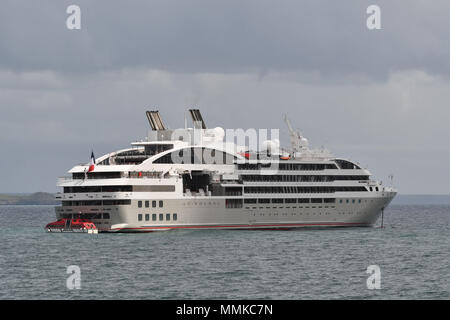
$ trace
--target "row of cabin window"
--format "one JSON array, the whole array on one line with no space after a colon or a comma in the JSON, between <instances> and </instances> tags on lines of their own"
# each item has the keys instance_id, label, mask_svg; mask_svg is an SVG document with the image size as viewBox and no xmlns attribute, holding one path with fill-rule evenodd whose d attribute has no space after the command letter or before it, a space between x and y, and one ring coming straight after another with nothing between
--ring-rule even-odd
<instances>
[{"instance_id":1,"label":"row of cabin window","mask_svg":"<svg viewBox=\"0 0 450 320\"><path fill-rule=\"evenodd\" d=\"M275 166L280 170L286 170L309 171L316 171L328 169L338 169L335 164L309 164L287 163L239 163L238 166L238 170L260 170L264 168L268 168L274 166Z\"/></svg>"},{"instance_id":2,"label":"row of cabin window","mask_svg":"<svg viewBox=\"0 0 450 320\"><path fill-rule=\"evenodd\" d=\"M244 187L244 192L248 194L249 193L323 193L346 192L355 192L368 191L365 187L354 186L336 187L335 186L329 187L303 187L291 186L269 187L265 187L260 186L256 187Z\"/></svg>"},{"instance_id":3,"label":"row of cabin window","mask_svg":"<svg viewBox=\"0 0 450 320\"><path fill-rule=\"evenodd\" d=\"M172 219L171 220L171 215L172 214L168 213L166 214L165 215L165 221L177 221L177 213L173 213L172 215ZM138 214L138 221L142 221L144 216L145 216L145 221L150 221L150 214ZM164 215L165 214L160 213L162 214L158 214L159 215L159 221L164 221ZM152 215L152 221L157 221L157 218L157 214L153 214Z\"/></svg>"},{"instance_id":4,"label":"row of cabin window","mask_svg":"<svg viewBox=\"0 0 450 320\"><path fill-rule=\"evenodd\" d=\"M155 200L153 200L152 203L152 208L156 208L157 201ZM142 208L143 204L143 201L138 201L138 207L141 208ZM145 201L145 207L148 208L150 207L150 203L149 201ZM159 200L159 207L162 208L163 206L163 201L161 200Z\"/></svg>"},{"instance_id":5,"label":"row of cabin window","mask_svg":"<svg viewBox=\"0 0 450 320\"><path fill-rule=\"evenodd\" d=\"M133 188L131 185L127 185L123 186L99 186L77 187L64 187L64 193L90 193L111 192L131 192Z\"/></svg>"},{"instance_id":6,"label":"row of cabin window","mask_svg":"<svg viewBox=\"0 0 450 320\"><path fill-rule=\"evenodd\" d=\"M350 200L349 199L345 199L345 203L350 203ZM356 200L355 199L351 199L351 203L356 203ZM339 202L340 203L344 203L344 199L340 199ZM361 203L361 199L358 199L358 203Z\"/></svg>"},{"instance_id":7,"label":"row of cabin window","mask_svg":"<svg viewBox=\"0 0 450 320\"><path fill-rule=\"evenodd\" d=\"M98 206L119 205L129 205L131 204L131 200L94 200L74 201L64 201L66 200L62 201L62 206Z\"/></svg>"},{"instance_id":8,"label":"row of cabin window","mask_svg":"<svg viewBox=\"0 0 450 320\"><path fill-rule=\"evenodd\" d=\"M259 182L259 181L268 182L327 182L339 180L344 180L365 181L369 180L369 176L338 175L242 175L242 180L245 181L254 182L252 181Z\"/></svg>"},{"instance_id":9,"label":"row of cabin window","mask_svg":"<svg viewBox=\"0 0 450 320\"><path fill-rule=\"evenodd\" d=\"M92 172L86 173L80 172L82 173L73 173L72 176L73 179L100 179L115 179L120 178L124 175L123 174L122 172Z\"/></svg>"},{"instance_id":10,"label":"row of cabin window","mask_svg":"<svg viewBox=\"0 0 450 320\"><path fill-rule=\"evenodd\" d=\"M145 177L154 178L160 176L161 172L157 172L151 171L152 172L144 171L131 171L129 172L101 172L79 173L73 173L72 176L73 179L109 179L130 178L140 178Z\"/></svg>"},{"instance_id":11,"label":"row of cabin window","mask_svg":"<svg viewBox=\"0 0 450 320\"><path fill-rule=\"evenodd\" d=\"M100 186L78 187L64 187L64 193L89 193L112 192L167 192L171 192L175 191L175 185L146 185L142 186L138 185L133 186L129 185L124 186Z\"/></svg>"},{"instance_id":12,"label":"row of cabin window","mask_svg":"<svg viewBox=\"0 0 450 320\"><path fill-rule=\"evenodd\" d=\"M289 199L281 199L275 198L277 199L244 199L244 203L249 204L263 203L265 204L272 203L276 204L289 203L335 203L337 199L333 198L311 198ZM356 199L339 199L339 203L351 203L356 203ZM361 199L357 199L357 203L361 203Z\"/></svg>"},{"instance_id":13,"label":"row of cabin window","mask_svg":"<svg viewBox=\"0 0 450 320\"><path fill-rule=\"evenodd\" d=\"M89 213L87 214L61 214L61 218L72 219L110 219L110 214L108 213L103 213L103 215L102 217L102 213Z\"/></svg>"},{"instance_id":14,"label":"row of cabin window","mask_svg":"<svg viewBox=\"0 0 450 320\"><path fill-rule=\"evenodd\" d=\"M283 199L275 198L273 199L244 199L244 203L254 203L252 204L261 203L274 203L278 204L287 203L335 203L336 199L334 198L302 198L298 199L294 198L288 199Z\"/></svg>"}]
</instances>

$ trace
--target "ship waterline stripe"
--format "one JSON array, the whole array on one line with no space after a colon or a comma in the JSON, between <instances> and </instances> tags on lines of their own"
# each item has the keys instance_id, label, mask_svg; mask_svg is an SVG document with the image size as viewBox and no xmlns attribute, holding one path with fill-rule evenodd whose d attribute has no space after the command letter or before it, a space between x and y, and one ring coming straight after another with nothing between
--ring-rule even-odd
<instances>
[{"instance_id":1,"label":"ship waterline stripe","mask_svg":"<svg viewBox=\"0 0 450 320\"><path fill-rule=\"evenodd\" d=\"M308 223L302 223L280 224L255 224L251 225L247 224L231 225L201 225L179 226L154 226L144 227L124 228L110 229L111 231L132 230L138 230L161 229L176 229L213 228L249 228L272 227L283 227L320 226L369 226L372 224L366 223L349 223L332 222L328 223L316 223L312 224Z\"/></svg>"}]
</instances>

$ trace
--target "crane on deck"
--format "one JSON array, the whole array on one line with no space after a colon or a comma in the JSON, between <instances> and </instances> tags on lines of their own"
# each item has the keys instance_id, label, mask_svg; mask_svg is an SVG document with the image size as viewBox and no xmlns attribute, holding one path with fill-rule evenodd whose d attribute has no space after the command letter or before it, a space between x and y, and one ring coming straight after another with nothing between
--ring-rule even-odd
<instances>
[{"instance_id":1,"label":"crane on deck","mask_svg":"<svg viewBox=\"0 0 450 320\"><path fill-rule=\"evenodd\" d=\"M298 130L294 130L289 119L285 113L284 118L284 120L287 125L288 129L290 133L290 137L292 150L294 154L300 152L308 147L308 141L306 138L302 137L300 132Z\"/></svg>"}]
</instances>

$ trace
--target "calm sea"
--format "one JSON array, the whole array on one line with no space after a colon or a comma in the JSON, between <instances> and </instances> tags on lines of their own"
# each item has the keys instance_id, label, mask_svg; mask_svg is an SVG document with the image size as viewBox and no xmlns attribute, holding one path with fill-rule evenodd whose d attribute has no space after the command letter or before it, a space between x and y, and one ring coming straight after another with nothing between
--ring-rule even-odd
<instances>
[{"instance_id":1,"label":"calm sea","mask_svg":"<svg viewBox=\"0 0 450 320\"><path fill-rule=\"evenodd\" d=\"M450 299L450 206L411 206L391 205L385 213L385 228L357 228L311 229L284 231L230 231L222 230L180 231L140 234L47 234L42 227L55 218L52 206L0 206L0 299ZM71 264L80 267L81 288L70 290L66 287L67 269ZM381 290L368 290L366 281L370 274L366 273L369 264L380 267Z\"/></svg>"}]
</instances>

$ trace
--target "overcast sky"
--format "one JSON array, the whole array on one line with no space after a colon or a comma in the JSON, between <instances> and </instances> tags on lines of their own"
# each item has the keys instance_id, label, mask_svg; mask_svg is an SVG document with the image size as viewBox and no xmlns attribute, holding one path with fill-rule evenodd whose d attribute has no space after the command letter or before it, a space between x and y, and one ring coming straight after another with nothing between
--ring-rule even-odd
<instances>
[{"instance_id":1,"label":"overcast sky","mask_svg":"<svg viewBox=\"0 0 450 320\"><path fill-rule=\"evenodd\" d=\"M184 109L194 106L200 108L209 127L240 128L281 128L282 145L288 146L289 141L281 114L287 113L295 127L299 128L314 146L325 146L338 156L350 158L368 167L376 177L387 183L387 176L392 173L401 194L450 194L450 149L448 145L450 109L450 2L446 0L392 0L292 1L235 0L173 1L51 0L46 1L4 0L0 4L0 166L2 170L0 192L56 191L56 180L77 163L88 162L92 147L97 157L114 150L128 147L130 142L144 137L149 127L144 112L150 109L159 109L164 120L171 128L183 126ZM381 7L381 30L370 30L366 27L367 7L375 3ZM71 3L81 7L81 30L68 30L66 9Z\"/></svg>"}]
</instances>

